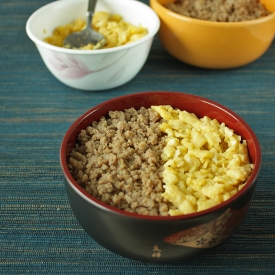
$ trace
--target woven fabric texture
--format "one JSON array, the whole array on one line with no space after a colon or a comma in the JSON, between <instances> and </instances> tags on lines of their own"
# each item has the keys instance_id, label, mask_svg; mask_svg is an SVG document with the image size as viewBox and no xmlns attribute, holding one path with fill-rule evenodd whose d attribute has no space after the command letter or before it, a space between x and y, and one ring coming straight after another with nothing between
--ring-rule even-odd
<instances>
[{"instance_id":1,"label":"woven fabric texture","mask_svg":"<svg viewBox=\"0 0 275 275\"><path fill-rule=\"evenodd\" d=\"M35 10L52 1L40 0L15 0L1 1L0 7L0 174L0 274L165 274L274 274L275 268L275 86L275 41L261 58L247 66L230 70L208 70L191 67L173 58L165 51L156 36L147 61L138 75L130 82L122 86L111 90L96 92L86 92L69 88L55 79L45 66L34 44L26 35L25 26L27 19ZM262 167L253 201L247 217L233 236L224 243L208 253L197 258L175 263L159 264L144 263L121 257L103 248L87 235L78 224L69 205L59 163L59 149L61 141L70 124L83 113L97 104L120 95L152 90L161 90L185 92L202 96L218 102L235 111L253 128L260 141L263 155Z\"/></svg>"}]
</instances>

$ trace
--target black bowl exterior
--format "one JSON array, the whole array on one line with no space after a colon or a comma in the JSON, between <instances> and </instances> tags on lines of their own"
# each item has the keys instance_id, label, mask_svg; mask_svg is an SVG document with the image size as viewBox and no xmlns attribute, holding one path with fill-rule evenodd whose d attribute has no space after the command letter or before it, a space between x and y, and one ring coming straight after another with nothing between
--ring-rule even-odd
<instances>
[{"instance_id":1,"label":"black bowl exterior","mask_svg":"<svg viewBox=\"0 0 275 275\"><path fill-rule=\"evenodd\" d=\"M254 192L256 181L247 192L229 205L214 212L210 212L204 215L193 218L187 219L180 218L172 220L165 220L143 219L127 216L108 210L102 208L89 202L76 192L65 178L65 183L67 191L69 202L75 216L81 226L88 234L92 238L98 243L109 250L119 255L136 260L147 262L171 262L180 261L195 257L205 253L223 242L231 236L243 221L250 205Z\"/></svg>"}]
</instances>

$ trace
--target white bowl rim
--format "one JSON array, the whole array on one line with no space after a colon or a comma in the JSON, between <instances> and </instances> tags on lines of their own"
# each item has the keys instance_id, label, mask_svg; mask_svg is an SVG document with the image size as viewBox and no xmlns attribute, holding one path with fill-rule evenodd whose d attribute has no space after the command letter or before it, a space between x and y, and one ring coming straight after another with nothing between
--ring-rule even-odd
<instances>
[{"instance_id":1,"label":"white bowl rim","mask_svg":"<svg viewBox=\"0 0 275 275\"><path fill-rule=\"evenodd\" d=\"M158 31L160 27L160 20L158 16L154 10L149 6L142 2L135 0L127 0L127 2L132 1L135 5L139 5L151 12L152 16L151 20L155 20L155 25L152 31L143 37L135 41L128 44L116 47L104 49L92 50L87 50L69 49L55 46L48 43L38 38L32 33L31 28L32 21L33 21L36 14L46 7L50 6L54 6L59 1L55 1L47 4L41 7L32 13L28 19L26 23L26 32L29 37L35 44L48 49L56 52L60 52L69 54L90 55L94 55L119 51L134 47L135 46L141 44L155 36ZM74 2L77 0L65 0L68 2ZM124 1L126 0L119 0Z\"/></svg>"}]
</instances>

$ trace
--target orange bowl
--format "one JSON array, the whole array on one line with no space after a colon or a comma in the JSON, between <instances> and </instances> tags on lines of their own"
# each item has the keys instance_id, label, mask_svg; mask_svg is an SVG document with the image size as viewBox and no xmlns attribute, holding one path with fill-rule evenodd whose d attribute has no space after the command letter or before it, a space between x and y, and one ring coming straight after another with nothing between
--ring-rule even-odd
<instances>
[{"instance_id":1,"label":"orange bowl","mask_svg":"<svg viewBox=\"0 0 275 275\"><path fill-rule=\"evenodd\" d=\"M273 13L265 17L253 20L240 22L213 22L196 19L184 16L171 11L163 6L169 2L174 2L174 0L150 0L150 4L152 8L158 15L161 21L161 25L158 34L161 42L166 50L174 57L184 62L198 67L216 69L224 69L237 67L245 65L254 61L265 53L274 39L275 29L275 5L274 0L261 0L262 3Z\"/></svg>"}]
</instances>

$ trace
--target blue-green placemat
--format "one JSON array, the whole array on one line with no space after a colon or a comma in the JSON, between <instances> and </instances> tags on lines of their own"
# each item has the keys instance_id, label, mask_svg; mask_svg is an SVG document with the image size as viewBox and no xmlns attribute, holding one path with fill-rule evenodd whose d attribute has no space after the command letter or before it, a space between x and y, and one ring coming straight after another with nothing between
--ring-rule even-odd
<instances>
[{"instance_id":1,"label":"blue-green placemat","mask_svg":"<svg viewBox=\"0 0 275 275\"><path fill-rule=\"evenodd\" d=\"M98 92L84 92L69 88L54 78L44 65L34 45L26 35L25 25L30 14L43 5L52 1L38 0L17 0L5 1L1 0L0 5L0 177L0 274L274 274L275 268L275 104L275 42L260 59L244 67L231 70L205 70L192 67L178 61L167 54L156 37L146 64L135 78L128 83L115 89ZM210 252L197 258L176 263L160 264L143 263L118 256L100 246L85 233L75 219L68 203L59 163L59 148L63 135L74 120L88 109L105 100L125 94L153 90L181 91L206 97L216 101L230 108L244 118L254 130L260 141L263 155L262 169L251 208L244 222L233 236L224 243Z\"/></svg>"}]
</instances>

